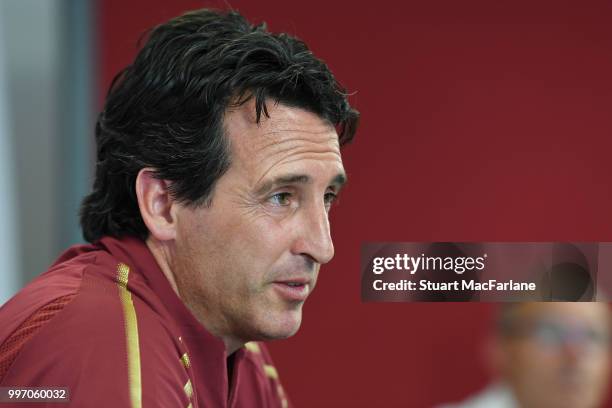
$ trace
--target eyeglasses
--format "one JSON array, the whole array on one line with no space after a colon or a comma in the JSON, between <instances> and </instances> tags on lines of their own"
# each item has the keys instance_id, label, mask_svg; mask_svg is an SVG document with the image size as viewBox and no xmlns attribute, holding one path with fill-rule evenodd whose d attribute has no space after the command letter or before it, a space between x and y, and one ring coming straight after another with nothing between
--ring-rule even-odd
<instances>
[{"instance_id":1,"label":"eyeglasses","mask_svg":"<svg viewBox=\"0 0 612 408\"><path fill-rule=\"evenodd\" d=\"M583 324L570 324L548 320L537 320L514 328L510 333L512 335L525 337L535 341L538 345L549 348L559 348L568 344L580 346L583 349L589 350L606 349L610 346L610 334L607 330L588 326Z\"/></svg>"}]
</instances>

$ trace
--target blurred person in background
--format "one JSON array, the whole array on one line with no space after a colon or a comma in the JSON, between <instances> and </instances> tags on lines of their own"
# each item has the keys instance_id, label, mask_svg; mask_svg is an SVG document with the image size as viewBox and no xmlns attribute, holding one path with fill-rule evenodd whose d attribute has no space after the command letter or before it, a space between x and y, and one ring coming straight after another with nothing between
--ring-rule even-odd
<instances>
[{"instance_id":1,"label":"blurred person in background","mask_svg":"<svg viewBox=\"0 0 612 408\"><path fill-rule=\"evenodd\" d=\"M320 266L334 257L328 214L346 179L339 148L355 135L359 114L348 103L347 94L324 63L315 57L303 42L289 35L269 33L264 25L254 26L236 11L220 12L205 9L189 12L153 29L134 62L115 77L96 126L97 160L93 190L83 201L81 212L83 235L90 244L71 247L46 271L0 308L0 387L67 387L71 406L130 407L286 407L289 403L263 341L290 337L300 328L303 304L315 286Z\"/></svg>"},{"instance_id":2,"label":"blurred person in background","mask_svg":"<svg viewBox=\"0 0 612 408\"><path fill-rule=\"evenodd\" d=\"M607 392L610 368L610 310L606 303L587 302L579 303L551 302L533 302L529 303L515 303L502 306L499 313L496 331L487 347L490 366L498 377L497 381L478 394L461 403L444 405L444 408L600 408Z\"/></svg>"}]
</instances>

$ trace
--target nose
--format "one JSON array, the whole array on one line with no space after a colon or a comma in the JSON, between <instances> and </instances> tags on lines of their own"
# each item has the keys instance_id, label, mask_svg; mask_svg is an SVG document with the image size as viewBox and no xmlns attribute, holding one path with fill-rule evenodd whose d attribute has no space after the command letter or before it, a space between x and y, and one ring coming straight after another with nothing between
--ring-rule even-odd
<instances>
[{"instance_id":1,"label":"nose","mask_svg":"<svg viewBox=\"0 0 612 408\"><path fill-rule=\"evenodd\" d=\"M572 342L566 341L562 347L561 354L564 367L568 369L576 369L584 363L586 357L588 358L585 352L585 345Z\"/></svg>"},{"instance_id":2,"label":"nose","mask_svg":"<svg viewBox=\"0 0 612 408\"><path fill-rule=\"evenodd\" d=\"M584 355L585 349L585 345L569 339L566 339L563 345L563 354L565 362L568 365L573 366L577 365Z\"/></svg>"},{"instance_id":3,"label":"nose","mask_svg":"<svg viewBox=\"0 0 612 408\"><path fill-rule=\"evenodd\" d=\"M297 227L297 236L294 242L293 253L306 256L320 264L324 264L330 261L334 255L334 248L331 236L328 214L324 203L320 203L312 206L304 211L299 219L299 224Z\"/></svg>"}]
</instances>

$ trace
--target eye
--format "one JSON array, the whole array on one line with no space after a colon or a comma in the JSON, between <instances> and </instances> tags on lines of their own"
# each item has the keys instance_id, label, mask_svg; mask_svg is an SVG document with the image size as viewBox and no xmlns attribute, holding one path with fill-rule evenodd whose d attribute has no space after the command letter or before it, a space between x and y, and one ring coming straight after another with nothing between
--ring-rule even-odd
<instances>
[{"instance_id":1,"label":"eye","mask_svg":"<svg viewBox=\"0 0 612 408\"><path fill-rule=\"evenodd\" d=\"M565 336L563 329L553 324L547 323L540 323L533 328L532 336L536 339L542 344L547 345L555 345L562 344Z\"/></svg>"},{"instance_id":2,"label":"eye","mask_svg":"<svg viewBox=\"0 0 612 408\"><path fill-rule=\"evenodd\" d=\"M337 198L337 194L332 192L327 192L324 196L324 201L327 208L330 208L332 204Z\"/></svg>"},{"instance_id":3,"label":"eye","mask_svg":"<svg viewBox=\"0 0 612 408\"><path fill-rule=\"evenodd\" d=\"M280 192L282 193L277 193L273 195L269 198L269 201L273 204L277 206L286 206L290 205L290 203L291 193L285 192Z\"/></svg>"}]
</instances>

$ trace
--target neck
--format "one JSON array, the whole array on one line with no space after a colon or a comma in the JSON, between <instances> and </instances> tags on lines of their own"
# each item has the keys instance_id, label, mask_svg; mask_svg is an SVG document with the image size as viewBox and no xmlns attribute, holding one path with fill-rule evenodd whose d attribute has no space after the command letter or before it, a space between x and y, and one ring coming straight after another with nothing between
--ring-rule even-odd
<instances>
[{"instance_id":1,"label":"neck","mask_svg":"<svg viewBox=\"0 0 612 408\"><path fill-rule=\"evenodd\" d=\"M149 235L145 242L157 263L173 290L195 317L210 333L219 338L224 342L228 357L232 356L234 352L243 347L245 342L240 340L234 336L223 334L224 332L206 320L204 316L213 314L211 313L206 313L202 310L202 306L194 302L190 302L187 297L181 295L181 291L177 283L176 277L171 267L172 252L167 244L158 240Z\"/></svg>"},{"instance_id":2,"label":"neck","mask_svg":"<svg viewBox=\"0 0 612 408\"><path fill-rule=\"evenodd\" d=\"M174 292L176 293L178 297L182 299L179 292L175 276L170 267L169 261L170 257L167 245L165 245L161 242L156 239L149 236L145 242L146 244L164 275L167 279Z\"/></svg>"}]
</instances>

